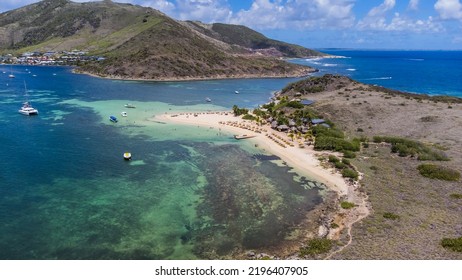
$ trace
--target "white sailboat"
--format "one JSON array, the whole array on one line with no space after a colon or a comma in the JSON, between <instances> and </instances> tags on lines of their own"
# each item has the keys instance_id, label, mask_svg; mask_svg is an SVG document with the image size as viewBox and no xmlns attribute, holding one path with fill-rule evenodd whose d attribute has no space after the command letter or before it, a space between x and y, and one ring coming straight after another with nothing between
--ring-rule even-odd
<instances>
[{"instance_id":1,"label":"white sailboat","mask_svg":"<svg viewBox=\"0 0 462 280\"><path fill-rule=\"evenodd\" d=\"M26 100L18 111L21 114L29 116L32 115L38 115L38 110L32 107L32 106L28 100L27 97L28 96L27 91L26 84L24 81L25 92Z\"/></svg>"}]
</instances>

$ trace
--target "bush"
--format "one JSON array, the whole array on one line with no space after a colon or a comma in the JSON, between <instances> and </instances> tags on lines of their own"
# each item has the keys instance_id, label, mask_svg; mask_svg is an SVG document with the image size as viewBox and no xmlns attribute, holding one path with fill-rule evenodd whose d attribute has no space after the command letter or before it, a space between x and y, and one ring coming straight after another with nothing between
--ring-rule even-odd
<instances>
[{"instance_id":1,"label":"bush","mask_svg":"<svg viewBox=\"0 0 462 280\"><path fill-rule=\"evenodd\" d=\"M249 110L244 108L240 108L236 105L235 104L232 108L233 112L235 116L239 116L241 115L248 114Z\"/></svg>"},{"instance_id":2,"label":"bush","mask_svg":"<svg viewBox=\"0 0 462 280\"><path fill-rule=\"evenodd\" d=\"M451 198L458 199L462 199L462 194L460 194L454 193L450 195Z\"/></svg>"},{"instance_id":3,"label":"bush","mask_svg":"<svg viewBox=\"0 0 462 280\"><path fill-rule=\"evenodd\" d=\"M340 161L340 159L333 155L329 155L329 160L328 158L329 162L335 163Z\"/></svg>"},{"instance_id":4,"label":"bush","mask_svg":"<svg viewBox=\"0 0 462 280\"><path fill-rule=\"evenodd\" d=\"M346 201L342 201L340 205L342 207L340 208L346 209L350 209L355 207L356 205L354 203Z\"/></svg>"},{"instance_id":5,"label":"bush","mask_svg":"<svg viewBox=\"0 0 462 280\"><path fill-rule=\"evenodd\" d=\"M462 237L458 237L460 238L443 238L441 241L441 245L445 248L449 249L456 252L462 252Z\"/></svg>"},{"instance_id":6,"label":"bush","mask_svg":"<svg viewBox=\"0 0 462 280\"><path fill-rule=\"evenodd\" d=\"M341 131L337 129L333 128L328 128L323 126L317 125L312 128L313 135L316 136L327 136L335 138L344 138L344 133Z\"/></svg>"},{"instance_id":7,"label":"bush","mask_svg":"<svg viewBox=\"0 0 462 280\"><path fill-rule=\"evenodd\" d=\"M345 151L344 150L343 155L345 158L349 158L351 159L356 157L356 154L354 152L350 151Z\"/></svg>"},{"instance_id":8,"label":"bush","mask_svg":"<svg viewBox=\"0 0 462 280\"><path fill-rule=\"evenodd\" d=\"M323 150L344 151L359 151L359 145L357 145L344 139L327 136L322 135L320 136L316 136L315 141L314 149L317 150Z\"/></svg>"},{"instance_id":9,"label":"bush","mask_svg":"<svg viewBox=\"0 0 462 280\"><path fill-rule=\"evenodd\" d=\"M342 164L343 163L346 165L350 165L350 160L346 158L343 158L342 160Z\"/></svg>"},{"instance_id":10,"label":"bush","mask_svg":"<svg viewBox=\"0 0 462 280\"><path fill-rule=\"evenodd\" d=\"M401 157L412 156L418 156L418 160L427 160L448 161L449 159L444 152L434 150L417 141L397 137L381 136L374 136L372 140L376 143L386 142L392 144L392 153L398 153Z\"/></svg>"},{"instance_id":11,"label":"bush","mask_svg":"<svg viewBox=\"0 0 462 280\"><path fill-rule=\"evenodd\" d=\"M396 214L389 212L387 212L383 214L383 217L387 219L396 220L400 218L400 216Z\"/></svg>"},{"instance_id":12,"label":"bush","mask_svg":"<svg viewBox=\"0 0 462 280\"><path fill-rule=\"evenodd\" d=\"M422 164L417 167L417 168L422 176L427 177L432 179L436 179L448 181L457 181L459 180L461 175L458 171L445 167L433 164Z\"/></svg>"},{"instance_id":13,"label":"bush","mask_svg":"<svg viewBox=\"0 0 462 280\"><path fill-rule=\"evenodd\" d=\"M347 165L342 162L336 162L335 164L335 168L339 169L343 169L347 167Z\"/></svg>"},{"instance_id":14,"label":"bush","mask_svg":"<svg viewBox=\"0 0 462 280\"><path fill-rule=\"evenodd\" d=\"M291 101L287 103L286 106L289 107L299 109L301 109L305 106L298 101Z\"/></svg>"},{"instance_id":15,"label":"bush","mask_svg":"<svg viewBox=\"0 0 462 280\"><path fill-rule=\"evenodd\" d=\"M342 176L346 178L351 178L355 180L357 180L359 175L356 171L349 168L347 168L342 170Z\"/></svg>"},{"instance_id":16,"label":"bush","mask_svg":"<svg viewBox=\"0 0 462 280\"><path fill-rule=\"evenodd\" d=\"M263 118L266 118L267 114L266 112L262 110L257 108L258 109L254 109L253 112L254 115L259 116Z\"/></svg>"},{"instance_id":17,"label":"bush","mask_svg":"<svg viewBox=\"0 0 462 280\"><path fill-rule=\"evenodd\" d=\"M308 241L308 243L306 247L301 248L300 252L300 256L303 257L307 255L311 255L312 256L329 252L331 250L332 246L333 245L332 240L321 238L316 238Z\"/></svg>"},{"instance_id":18,"label":"bush","mask_svg":"<svg viewBox=\"0 0 462 280\"><path fill-rule=\"evenodd\" d=\"M242 118L242 119L249 120L255 120L258 119L254 116L249 114L245 114Z\"/></svg>"}]
</instances>

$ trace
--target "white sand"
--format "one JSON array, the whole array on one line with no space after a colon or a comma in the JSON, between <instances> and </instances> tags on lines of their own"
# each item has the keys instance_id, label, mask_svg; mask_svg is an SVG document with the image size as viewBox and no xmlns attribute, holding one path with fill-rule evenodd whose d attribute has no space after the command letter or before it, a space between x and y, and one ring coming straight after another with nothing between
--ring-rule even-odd
<instances>
[{"instance_id":1,"label":"white sand","mask_svg":"<svg viewBox=\"0 0 462 280\"><path fill-rule=\"evenodd\" d=\"M154 120L169 123L199 126L225 131L238 135L251 135L255 137L241 140L239 141L250 141L266 152L278 156L298 173L325 184L331 190L336 192L341 200L352 202L357 206L350 209L345 209L339 208L338 212L333 214L333 220L340 226L335 229L332 228L328 229L321 225L319 229L319 235L324 237L324 233L328 232L327 238L336 240L340 238L340 232L346 228L349 239L347 243L336 251L330 253L326 258L327 260L337 253L342 251L351 244L353 238L351 232L352 226L366 217L370 214L370 205L367 195L359 191L359 183L350 183L343 178L341 174L332 169L327 169L320 165L318 158L319 153L315 151L312 146L305 145L302 149L296 141L292 142L285 133L274 130L268 125L258 126L255 122L243 120L239 117L235 117L231 112L216 112L214 113L189 113L165 114L154 117ZM286 145L294 142L294 146ZM259 130L260 133L251 130ZM285 147L281 146L282 143Z\"/></svg>"},{"instance_id":2,"label":"white sand","mask_svg":"<svg viewBox=\"0 0 462 280\"><path fill-rule=\"evenodd\" d=\"M170 123L192 125L218 129L239 135L255 135L255 137L240 141L251 141L256 144L262 149L271 154L278 156L298 173L306 176L324 184L339 194L339 196L344 196L348 194L348 185L340 174L331 169L326 169L321 166L316 153L311 146L299 147L298 142L290 140L285 133L278 132L270 128L268 124L258 127L265 131L257 133L247 129L226 124L228 122L236 122L242 125L252 126L256 128L257 126L254 122L242 120L240 117L236 117L231 113L225 114L225 112L212 113L166 114L155 116L155 120ZM294 147L287 146L283 147L265 135L276 135L290 143L295 143ZM282 144L283 140L277 139Z\"/></svg>"}]
</instances>

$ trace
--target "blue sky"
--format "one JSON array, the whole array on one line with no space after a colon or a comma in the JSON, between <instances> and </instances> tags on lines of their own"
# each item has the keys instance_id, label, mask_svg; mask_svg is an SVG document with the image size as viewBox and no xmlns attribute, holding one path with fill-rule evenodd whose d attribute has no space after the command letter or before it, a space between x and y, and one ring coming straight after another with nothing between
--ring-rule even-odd
<instances>
[{"instance_id":1,"label":"blue sky","mask_svg":"<svg viewBox=\"0 0 462 280\"><path fill-rule=\"evenodd\" d=\"M199 20L207 23L220 22L246 25L272 38L302 45L311 48L349 48L372 49L455 49L462 50L462 5L461 0L239 0L117 0L116 2L132 3L157 9L176 19L183 20ZM0 13L29 4L39 2L36 0L1 0L0 7ZM74 0L74 2L91 2L84 0Z\"/></svg>"}]
</instances>

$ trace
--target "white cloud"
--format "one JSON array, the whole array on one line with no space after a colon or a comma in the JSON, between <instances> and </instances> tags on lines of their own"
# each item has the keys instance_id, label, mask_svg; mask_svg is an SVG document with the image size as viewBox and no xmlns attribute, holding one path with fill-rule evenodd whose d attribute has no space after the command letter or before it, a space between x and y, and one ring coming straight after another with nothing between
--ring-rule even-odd
<instances>
[{"instance_id":1,"label":"white cloud","mask_svg":"<svg viewBox=\"0 0 462 280\"><path fill-rule=\"evenodd\" d=\"M391 19L387 19L387 15L395 6L395 0L385 0L382 4L371 9L364 19L360 20L357 25L358 30L388 31L403 32L407 31L416 33L431 32L439 32L444 31L444 27L439 23L434 21L431 16L426 19L412 19L395 12ZM409 6L417 5L419 1L410 1Z\"/></svg>"},{"instance_id":2,"label":"white cloud","mask_svg":"<svg viewBox=\"0 0 462 280\"><path fill-rule=\"evenodd\" d=\"M457 19L462 20L462 5L459 0L439 0L435 3L434 7L442 19Z\"/></svg>"},{"instance_id":3,"label":"white cloud","mask_svg":"<svg viewBox=\"0 0 462 280\"><path fill-rule=\"evenodd\" d=\"M382 16L388 11L394 8L395 4L395 0L385 0L382 4L378 6L371 9L368 14L367 17L369 17L373 18Z\"/></svg>"},{"instance_id":4,"label":"white cloud","mask_svg":"<svg viewBox=\"0 0 462 280\"><path fill-rule=\"evenodd\" d=\"M413 20L402 16L397 12L389 24L384 26L386 31L411 31L417 33L428 32L432 32L436 33L444 31L444 27L439 23L433 21L433 17L429 17L425 20L417 19L419 20Z\"/></svg>"},{"instance_id":5,"label":"white cloud","mask_svg":"<svg viewBox=\"0 0 462 280\"><path fill-rule=\"evenodd\" d=\"M176 0L176 11L171 15L178 19L183 20L199 20L207 23L214 22L228 22L232 15L232 11L229 5L226 0Z\"/></svg>"},{"instance_id":6,"label":"white cloud","mask_svg":"<svg viewBox=\"0 0 462 280\"><path fill-rule=\"evenodd\" d=\"M169 14L174 12L176 8L174 4L170 1L164 0L152 0L150 1L142 1L139 5L147 7L151 7L160 11L164 13Z\"/></svg>"},{"instance_id":7,"label":"white cloud","mask_svg":"<svg viewBox=\"0 0 462 280\"><path fill-rule=\"evenodd\" d=\"M408 9L411 10L417 10L419 5L419 0L410 0L409 4L408 5Z\"/></svg>"},{"instance_id":8,"label":"white cloud","mask_svg":"<svg viewBox=\"0 0 462 280\"><path fill-rule=\"evenodd\" d=\"M393 9L395 5L395 0L385 0L382 4L378 6L371 9L368 13L363 19L359 21L357 25L359 29L368 29L377 30L386 29L386 19L385 17L388 11Z\"/></svg>"},{"instance_id":9,"label":"white cloud","mask_svg":"<svg viewBox=\"0 0 462 280\"><path fill-rule=\"evenodd\" d=\"M268 0L255 0L249 9L239 11L232 20L232 23L242 24L263 29L303 28L312 28L316 27L321 28L337 27L344 28L351 27L354 23L354 16L352 12L354 1L348 0L286 0L288 1L276 0L272 1Z\"/></svg>"}]
</instances>

